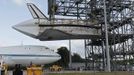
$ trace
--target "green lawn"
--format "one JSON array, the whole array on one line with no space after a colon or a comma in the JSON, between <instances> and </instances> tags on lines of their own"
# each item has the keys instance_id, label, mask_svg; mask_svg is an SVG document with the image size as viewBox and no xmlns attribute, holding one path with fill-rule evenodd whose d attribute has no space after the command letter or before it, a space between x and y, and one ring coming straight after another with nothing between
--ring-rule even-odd
<instances>
[{"instance_id":1,"label":"green lawn","mask_svg":"<svg viewBox=\"0 0 134 75\"><path fill-rule=\"evenodd\" d=\"M49 73L46 75L134 75L134 72L109 72L111 73L105 72L98 72L94 73Z\"/></svg>"}]
</instances>

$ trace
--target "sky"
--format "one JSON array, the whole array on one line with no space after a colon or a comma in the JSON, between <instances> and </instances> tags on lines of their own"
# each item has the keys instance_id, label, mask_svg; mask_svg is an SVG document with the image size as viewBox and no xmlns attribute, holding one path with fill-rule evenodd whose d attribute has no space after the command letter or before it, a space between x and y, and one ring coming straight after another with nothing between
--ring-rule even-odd
<instances>
[{"instance_id":1,"label":"sky","mask_svg":"<svg viewBox=\"0 0 134 75\"><path fill-rule=\"evenodd\" d=\"M50 48L55 50L55 51L62 46L64 46L68 48L69 42L68 40L51 41L40 41L37 39L32 38L21 33L13 29L12 30L12 26L29 19L32 19L32 17L26 5L27 2L31 2L35 4L44 14L48 16L47 13L47 0L1 0L0 5L0 35L1 33L0 40L0 47L10 46L23 45L21 44L26 45L37 45L46 46ZM84 40L71 40L71 48L72 52L74 52L80 54L83 58L84 56Z\"/></svg>"}]
</instances>

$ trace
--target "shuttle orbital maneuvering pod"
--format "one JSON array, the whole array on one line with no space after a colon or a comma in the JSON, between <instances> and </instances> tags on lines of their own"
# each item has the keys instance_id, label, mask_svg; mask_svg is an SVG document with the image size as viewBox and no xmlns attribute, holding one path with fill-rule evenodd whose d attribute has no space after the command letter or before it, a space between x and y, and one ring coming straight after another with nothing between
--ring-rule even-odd
<instances>
[{"instance_id":1,"label":"shuttle orbital maneuvering pod","mask_svg":"<svg viewBox=\"0 0 134 75\"><path fill-rule=\"evenodd\" d=\"M38 65L52 63L60 59L61 59L60 55L56 53L52 50L44 46L35 46L29 45L25 45L23 46L17 46L5 47L1 47L0 49L0 53L1 59L0 59L2 63L1 64L3 63L10 66L18 64L25 65L30 65L31 63L34 64L40 64Z\"/></svg>"},{"instance_id":2,"label":"shuttle orbital maneuvering pod","mask_svg":"<svg viewBox=\"0 0 134 75\"><path fill-rule=\"evenodd\" d=\"M78 24L77 20L71 19L55 19L50 21L35 5L31 3L27 3L27 5L33 17L33 19L29 20L26 21L18 24L12 27L16 30L24 34L34 38L38 39L42 41L54 40L58 40L73 39L93 39L100 38L102 37L97 35L101 35L101 30L99 26L91 25L85 25L85 22L80 20Z\"/></svg>"}]
</instances>

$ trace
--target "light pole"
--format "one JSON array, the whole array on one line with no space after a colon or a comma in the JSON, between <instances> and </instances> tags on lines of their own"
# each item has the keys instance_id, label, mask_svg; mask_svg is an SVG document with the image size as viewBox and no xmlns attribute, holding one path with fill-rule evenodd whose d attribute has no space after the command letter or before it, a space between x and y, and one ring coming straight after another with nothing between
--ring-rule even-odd
<instances>
[{"instance_id":1,"label":"light pole","mask_svg":"<svg viewBox=\"0 0 134 75\"><path fill-rule=\"evenodd\" d=\"M73 67L72 66L72 62L71 49L71 40L69 40L69 68Z\"/></svg>"},{"instance_id":2,"label":"light pole","mask_svg":"<svg viewBox=\"0 0 134 75\"><path fill-rule=\"evenodd\" d=\"M105 27L105 37L106 41L105 39L106 45L106 50L107 62L107 66L106 70L107 72L111 72L111 68L110 59L109 48L108 35L108 30L107 25L108 27L107 22L107 15L106 8L106 4L105 0L103 0L104 6L104 15Z\"/></svg>"}]
</instances>

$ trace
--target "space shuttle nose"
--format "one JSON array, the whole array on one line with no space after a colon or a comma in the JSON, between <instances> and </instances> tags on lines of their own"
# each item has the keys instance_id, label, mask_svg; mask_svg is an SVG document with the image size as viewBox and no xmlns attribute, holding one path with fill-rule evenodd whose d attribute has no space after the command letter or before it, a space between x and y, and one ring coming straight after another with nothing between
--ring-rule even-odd
<instances>
[{"instance_id":1,"label":"space shuttle nose","mask_svg":"<svg viewBox=\"0 0 134 75\"><path fill-rule=\"evenodd\" d=\"M15 25L11 27L14 28L12 29L19 30L18 25Z\"/></svg>"},{"instance_id":2,"label":"space shuttle nose","mask_svg":"<svg viewBox=\"0 0 134 75\"><path fill-rule=\"evenodd\" d=\"M25 21L16 25L12 26L12 28L28 36L32 37L36 37L37 34L38 36L38 30L37 32L38 28L36 25L34 20L28 20L26 21Z\"/></svg>"},{"instance_id":3,"label":"space shuttle nose","mask_svg":"<svg viewBox=\"0 0 134 75\"><path fill-rule=\"evenodd\" d=\"M15 29L15 30L20 32L23 33L25 32L23 28L23 25L22 24L18 24L11 27L14 29Z\"/></svg>"},{"instance_id":4,"label":"space shuttle nose","mask_svg":"<svg viewBox=\"0 0 134 75\"><path fill-rule=\"evenodd\" d=\"M22 32L20 33L25 33L25 30L24 30L22 25L20 24L18 24L11 27L17 31Z\"/></svg>"}]
</instances>

